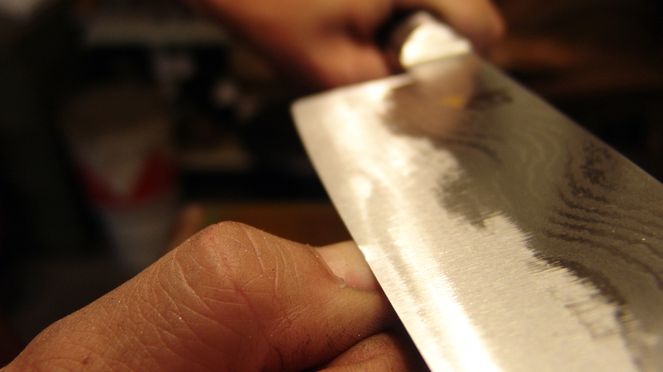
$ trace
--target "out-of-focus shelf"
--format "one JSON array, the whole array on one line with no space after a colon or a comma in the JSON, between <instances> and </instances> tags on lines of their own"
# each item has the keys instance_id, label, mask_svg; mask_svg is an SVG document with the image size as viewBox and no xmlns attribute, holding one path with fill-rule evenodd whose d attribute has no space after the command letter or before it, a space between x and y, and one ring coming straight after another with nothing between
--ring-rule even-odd
<instances>
[{"instance_id":1,"label":"out-of-focus shelf","mask_svg":"<svg viewBox=\"0 0 663 372\"><path fill-rule=\"evenodd\" d=\"M179 151L178 156L178 163L181 169L189 171L204 172L218 172L222 171L241 172L247 172L253 166L251 156L246 149L244 149L238 139L231 137L219 141L215 146L199 147L190 146Z\"/></svg>"},{"instance_id":2,"label":"out-of-focus shelf","mask_svg":"<svg viewBox=\"0 0 663 372\"><path fill-rule=\"evenodd\" d=\"M188 17L160 17L127 13L110 13L87 17L83 21L86 31L85 42L87 46L105 46L135 44L155 47L177 45L225 45L229 42L227 35L218 24L206 20L202 18Z\"/></svg>"}]
</instances>

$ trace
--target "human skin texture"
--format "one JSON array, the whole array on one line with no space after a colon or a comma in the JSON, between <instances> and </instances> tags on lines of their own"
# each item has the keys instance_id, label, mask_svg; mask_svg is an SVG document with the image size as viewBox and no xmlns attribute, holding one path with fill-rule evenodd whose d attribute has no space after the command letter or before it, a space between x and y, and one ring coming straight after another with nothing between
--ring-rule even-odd
<instances>
[{"instance_id":1,"label":"human skin texture","mask_svg":"<svg viewBox=\"0 0 663 372\"><path fill-rule=\"evenodd\" d=\"M220 371L294 370L325 368L332 370L405 370L421 364L408 340L398 328L392 310L354 243L342 243L318 249L279 238L241 224L221 223L207 228L194 235L137 276L84 308L53 324L36 337L5 370L65 370Z\"/></svg>"},{"instance_id":2,"label":"human skin texture","mask_svg":"<svg viewBox=\"0 0 663 372\"><path fill-rule=\"evenodd\" d=\"M185 0L219 19L221 23L261 51L281 71L312 88L327 88L382 77L391 73L385 54L376 41L376 35L383 25L396 13L418 9L426 9L437 15L462 34L466 35L480 51L488 48L504 34L504 23L490 0L270 0Z\"/></svg>"},{"instance_id":3,"label":"human skin texture","mask_svg":"<svg viewBox=\"0 0 663 372\"><path fill-rule=\"evenodd\" d=\"M36 337L5 370L73 370L206 371L300 370L314 368L327 368L332 370L395 371L423 367L405 333L400 330L393 312L358 250L350 243L316 249L279 238L241 224L223 223L209 227L194 235L137 276L84 308L53 324ZM187 0L194 6L202 8L265 55L281 70L310 87L325 88L381 77L391 73L385 57L376 40L378 30L397 12L423 8L432 11L469 38L480 49L485 49L502 36L504 28L500 17L488 0Z\"/></svg>"}]
</instances>

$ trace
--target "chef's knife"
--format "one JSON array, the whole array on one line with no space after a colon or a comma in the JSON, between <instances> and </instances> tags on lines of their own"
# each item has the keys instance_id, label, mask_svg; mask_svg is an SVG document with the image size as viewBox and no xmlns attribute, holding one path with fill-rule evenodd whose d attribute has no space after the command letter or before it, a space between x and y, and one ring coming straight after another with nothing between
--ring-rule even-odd
<instances>
[{"instance_id":1,"label":"chef's knife","mask_svg":"<svg viewBox=\"0 0 663 372\"><path fill-rule=\"evenodd\" d=\"M428 16L416 15L396 35L408 34L401 56L407 68L405 74L334 90L299 100L292 109L302 140L331 198L415 344L432 370L479 371L604 371L663 370L663 185L473 53L468 42Z\"/></svg>"}]
</instances>

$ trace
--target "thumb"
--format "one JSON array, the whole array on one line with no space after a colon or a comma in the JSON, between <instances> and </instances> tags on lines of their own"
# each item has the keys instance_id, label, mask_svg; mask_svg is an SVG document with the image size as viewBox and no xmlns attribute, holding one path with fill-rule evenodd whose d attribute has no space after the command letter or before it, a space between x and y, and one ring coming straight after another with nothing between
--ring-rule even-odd
<instances>
[{"instance_id":1,"label":"thumb","mask_svg":"<svg viewBox=\"0 0 663 372\"><path fill-rule=\"evenodd\" d=\"M347 244L323 250L322 256L310 247L281 239L240 224L222 223L208 228L195 235L135 278L79 311L56 323L37 336L10 366L18 368L73 369L80 368L150 370L284 370L303 369L322 364L363 339L384 329L392 316L387 301L376 288L360 254L350 251L357 248ZM334 252L330 267L320 258L329 255ZM331 270L347 277L347 281L333 274Z\"/></svg>"},{"instance_id":2,"label":"thumb","mask_svg":"<svg viewBox=\"0 0 663 372\"><path fill-rule=\"evenodd\" d=\"M379 286L372 272L366 263L362 254L354 242L347 241L319 248L318 247L317 251L335 275L342 279L347 285L353 288L369 291L380 291Z\"/></svg>"}]
</instances>

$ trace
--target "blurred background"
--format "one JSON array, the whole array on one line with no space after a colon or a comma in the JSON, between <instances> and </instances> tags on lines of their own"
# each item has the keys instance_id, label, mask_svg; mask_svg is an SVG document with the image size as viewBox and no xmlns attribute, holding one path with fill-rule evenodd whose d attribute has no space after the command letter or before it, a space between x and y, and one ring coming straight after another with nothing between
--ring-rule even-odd
<instances>
[{"instance_id":1,"label":"blurred background","mask_svg":"<svg viewBox=\"0 0 663 372\"><path fill-rule=\"evenodd\" d=\"M289 103L302 93L272 71L266 63L215 24L171 0L0 0L0 284L0 366L9 361L40 329L120 284L197 228L221 220L238 220L290 239L314 245L331 243L349 237L322 189L296 135L288 111ZM497 2L509 25L509 36L490 56L495 63L659 179L663 180L663 3L657 0L501 0Z\"/></svg>"}]
</instances>

